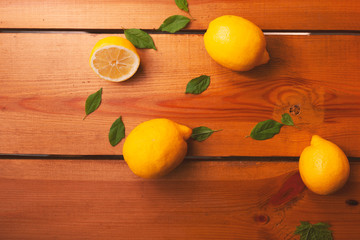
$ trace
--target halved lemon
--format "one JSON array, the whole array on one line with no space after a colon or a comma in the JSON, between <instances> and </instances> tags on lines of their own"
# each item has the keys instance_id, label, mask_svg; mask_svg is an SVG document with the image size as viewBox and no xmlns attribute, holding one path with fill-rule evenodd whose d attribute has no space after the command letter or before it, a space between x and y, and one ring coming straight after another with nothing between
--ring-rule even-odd
<instances>
[{"instance_id":1,"label":"halved lemon","mask_svg":"<svg viewBox=\"0 0 360 240\"><path fill-rule=\"evenodd\" d=\"M119 82L124 81L128 79L134 75L138 68L140 64L140 58L137 52L135 46L131 42L124 38L117 36L111 36L102 39L97 42L94 47L91 53L90 58L90 65L96 74L102 78L114 82Z\"/></svg>"}]
</instances>

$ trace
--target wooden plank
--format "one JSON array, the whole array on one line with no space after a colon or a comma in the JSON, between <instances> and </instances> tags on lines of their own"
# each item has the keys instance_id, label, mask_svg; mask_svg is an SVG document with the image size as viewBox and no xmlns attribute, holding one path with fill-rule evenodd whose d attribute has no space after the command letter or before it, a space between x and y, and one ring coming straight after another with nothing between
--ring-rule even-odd
<instances>
[{"instance_id":1,"label":"wooden plank","mask_svg":"<svg viewBox=\"0 0 360 240\"><path fill-rule=\"evenodd\" d=\"M0 164L0 239L7 239L170 239L299 239L291 235L300 221L309 221L314 224L321 221L331 224L334 239L357 239L359 233L360 214L359 205L353 205L360 200L360 163L354 161L351 165L351 175L348 183L343 189L333 195L325 196L316 195L304 188L297 174L297 162L197 161L186 161L166 177L158 180L144 180L133 175L123 161L111 160L31 160L1 159Z\"/></svg>"},{"instance_id":2,"label":"wooden plank","mask_svg":"<svg viewBox=\"0 0 360 240\"><path fill-rule=\"evenodd\" d=\"M308 145L312 134L318 134L338 144L348 156L360 157L360 129L356 126L360 120L360 70L359 65L360 43L357 36L267 36L268 47L271 57L270 63L245 73L232 72L220 66L210 59L204 48L201 35L152 35L159 50L140 50L141 68L131 80L118 84L104 81L93 73L88 64L89 54L95 42L106 35L70 34L4 34L0 35L0 81L2 88L0 107L0 145L1 153L42 154L121 155L123 141L114 148L108 143L108 132L112 122L122 114L127 134L141 122L154 118L165 117L190 127L207 126L213 129L224 129L203 142L189 141L189 156L299 156L304 147ZM288 112L292 105L300 105L300 114L292 116L298 128L283 127L280 134L267 141L256 141L246 137L257 122L271 118L280 121L281 114ZM187 81L202 74L211 75L211 84L207 91L199 95L184 94ZM103 86L103 101L99 109L83 121L86 97Z\"/></svg>"},{"instance_id":3,"label":"wooden plank","mask_svg":"<svg viewBox=\"0 0 360 240\"><path fill-rule=\"evenodd\" d=\"M93 29L115 29L130 28L157 29L167 17L177 14L187 15L186 13L178 9L174 1L164 0L153 1L137 0L128 1L108 0L99 1L89 0L76 1L72 0L59 0L55 1L39 0L26 1L14 0L12 1L0 1L0 28L38 28ZM206 29L211 20L221 15L230 14L242 16L254 22L262 28L269 30L360 30L360 2L356 0L347 1L337 0L322 1L304 0L271 0L240 1L234 0L188 0L190 12L194 19L187 29Z\"/></svg>"}]
</instances>

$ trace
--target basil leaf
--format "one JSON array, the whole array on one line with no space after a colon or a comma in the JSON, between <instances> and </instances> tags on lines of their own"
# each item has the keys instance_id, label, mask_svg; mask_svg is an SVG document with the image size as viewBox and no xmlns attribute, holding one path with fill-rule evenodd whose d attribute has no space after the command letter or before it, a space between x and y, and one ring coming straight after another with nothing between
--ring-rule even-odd
<instances>
[{"instance_id":1,"label":"basil leaf","mask_svg":"<svg viewBox=\"0 0 360 240\"><path fill-rule=\"evenodd\" d=\"M295 125L294 124L293 121L291 117L288 113L284 113L282 116L281 122L286 125L291 126Z\"/></svg>"},{"instance_id":2,"label":"basil leaf","mask_svg":"<svg viewBox=\"0 0 360 240\"><path fill-rule=\"evenodd\" d=\"M100 105L102 97L102 89L101 87L98 91L88 96L88 97L85 103L85 112L86 114L84 118L82 119L84 119L90 114L96 110Z\"/></svg>"},{"instance_id":3,"label":"basil leaf","mask_svg":"<svg viewBox=\"0 0 360 240\"><path fill-rule=\"evenodd\" d=\"M296 235L300 235L300 240L333 240L332 233L333 232L329 229L330 225L329 224L320 222L315 224L310 224L309 222L301 221L301 225L296 227L296 229L294 233Z\"/></svg>"},{"instance_id":4,"label":"basil leaf","mask_svg":"<svg viewBox=\"0 0 360 240\"><path fill-rule=\"evenodd\" d=\"M199 94L205 91L208 87L210 83L210 76L204 75L202 75L189 81L186 87L186 89L185 93L198 94Z\"/></svg>"},{"instance_id":5,"label":"basil leaf","mask_svg":"<svg viewBox=\"0 0 360 240\"><path fill-rule=\"evenodd\" d=\"M109 141L112 146L116 146L125 136L125 128L121 115L119 118L115 120L110 129L108 137L109 137Z\"/></svg>"},{"instance_id":6,"label":"basil leaf","mask_svg":"<svg viewBox=\"0 0 360 240\"><path fill-rule=\"evenodd\" d=\"M187 26L187 25L190 21L191 20L187 17L180 15L173 15L164 20L164 21L160 27L159 26L159 30L171 33L174 33L182 29Z\"/></svg>"},{"instance_id":7,"label":"basil leaf","mask_svg":"<svg viewBox=\"0 0 360 240\"><path fill-rule=\"evenodd\" d=\"M183 10L187 12L189 12L188 5L188 4L187 0L175 0L175 2L179 9Z\"/></svg>"},{"instance_id":8,"label":"basil leaf","mask_svg":"<svg viewBox=\"0 0 360 240\"><path fill-rule=\"evenodd\" d=\"M149 34L142 30L138 29L127 29L125 30L124 31L125 37L137 48L144 48L157 50L155 46L152 38Z\"/></svg>"},{"instance_id":9,"label":"basil leaf","mask_svg":"<svg viewBox=\"0 0 360 240\"><path fill-rule=\"evenodd\" d=\"M258 123L253 129L251 132L250 137L256 140L265 140L271 138L275 135L279 133L281 128L284 125L280 123L270 119L271 120L266 120Z\"/></svg>"},{"instance_id":10,"label":"basil leaf","mask_svg":"<svg viewBox=\"0 0 360 240\"><path fill-rule=\"evenodd\" d=\"M195 140L200 142L205 140L213 134L215 132L220 131L222 130L213 130L209 128L204 126L199 126L201 127L197 127L193 129L192 128L192 133L191 138Z\"/></svg>"}]
</instances>

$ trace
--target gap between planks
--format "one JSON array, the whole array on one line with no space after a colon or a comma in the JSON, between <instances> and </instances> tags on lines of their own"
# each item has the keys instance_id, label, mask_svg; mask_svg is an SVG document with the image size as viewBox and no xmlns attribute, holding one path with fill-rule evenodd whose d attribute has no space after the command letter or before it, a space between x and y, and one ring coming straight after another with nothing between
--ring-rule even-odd
<instances>
[{"instance_id":1,"label":"gap between planks","mask_svg":"<svg viewBox=\"0 0 360 240\"><path fill-rule=\"evenodd\" d=\"M76 33L81 34L123 34L125 29L51 29L37 28L33 29L21 28L0 28L0 33L54 33L65 34L67 33L72 34ZM311 30L307 31L299 30L279 30L263 29L264 35L289 35L287 36L295 35L326 35L360 35L360 31L336 30ZM175 34L204 34L207 30L181 30ZM155 29L141 29L150 34L174 34L172 33L163 32Z\"/></svg>"},{"instance_id":2,"label":"gap between planks","mask_svg":"<svg viewBox=\"0 0 360 240\"><path fill-rule=\"evenodd\" d=\"M51 155L45 154L0 154L0 161L6 159L19 159L17 160L29 159L47 160L51 159L56 160L124 160L123 155L63 155L49 154ZM239 161L262 162L297 162L299 159L299 157L273 156L266 157L244 156L228 156L224 157L220 156L186 156L183 161ZM360 157L349 157L349 162L360 162Z\"/></svg>"}]
</instances>

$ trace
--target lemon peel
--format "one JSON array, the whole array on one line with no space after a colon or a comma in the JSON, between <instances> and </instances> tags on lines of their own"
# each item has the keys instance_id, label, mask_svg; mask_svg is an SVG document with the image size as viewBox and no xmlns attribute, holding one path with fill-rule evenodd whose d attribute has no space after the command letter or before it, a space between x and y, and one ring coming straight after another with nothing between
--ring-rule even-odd
<instances>
[{"instance_id":1,"label":"lemon peel","mask_svg":"<svg viewBox=\"0 0 360 240\"><path fill-rule=\"evenodd\" d=\"M312 192L322 195L327 195L335 192L344 186L349 177L350 171L350 167L349 162L344 152L335 144L316 135L313 135L311 141L311 145L305 148L301 154L299 162L299 172L304 183Z\"/></svg>"},{"instance_id":2,"label":"lemon peel","mask_svg":"<svg viewBox=\"0 0 360 240\"><path fill-rule=\"evenodd\" d=\"M171 120L163 118L154 119L141 123L132 130L125 140L123 147L123 156L130 169L137 175L144 178L159 178L169 173L182 162L187 152L187 140L191 137L192 130L186 126L177 123Z\"/></svg>"},{"instance_id":3,"label":"lemon peel","mask_svg":"<svg viewBox=\"0 0 360 240\"><path fill-rule=\"evenodd\" d=\"M204 35L204 41L205 47L208 53L216 62L225 67L235 71L246 71L250 70L256 66L267 63L270 60L269 55L266 49L266 41L262 30L252 22L242 17L231 15L224 15L211 21L205 34Z\"/></svg>"}]
</instances>

